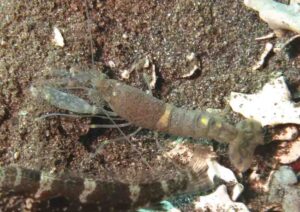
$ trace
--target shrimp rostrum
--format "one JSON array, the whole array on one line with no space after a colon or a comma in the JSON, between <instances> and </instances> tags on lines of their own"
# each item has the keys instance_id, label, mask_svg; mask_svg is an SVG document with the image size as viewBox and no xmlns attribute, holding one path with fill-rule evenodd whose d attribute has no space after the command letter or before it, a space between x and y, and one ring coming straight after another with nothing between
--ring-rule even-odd
<instances>
[{"instance_id":1,"label":"shrimp rostrum","mask_svg":"<svg viewBox=\"0 0 300 212\"><path fill-rule=\"evenodd\" d=\"M97 74L94 72L69 73L65 72L61 85L65 86L60 88L56 85L46 84L41 84L31 88L32 93L36 96L41 97L54 106L77 113L82 114L98 115L110 113L109 115L118 116L139 127L185 137L214 139L219 142L229 144L229 157L232 164L240 171L245 171L250 167L256 146L264 143L262 128L260 124L253 120L243 120L235 126L231 125L215 114L199 110L187 110L162 101L148 94L137 88L125 84L117 80L109 79L103 74ZM89 88L84 87L87 91L88 97L95 105L90 104L89 102L75 95L70 93L66 87L80 87L87 83L89 84ZM112 112L105 110L103 106L104 102L112 109Z\"/></svg>"}]
</instances>

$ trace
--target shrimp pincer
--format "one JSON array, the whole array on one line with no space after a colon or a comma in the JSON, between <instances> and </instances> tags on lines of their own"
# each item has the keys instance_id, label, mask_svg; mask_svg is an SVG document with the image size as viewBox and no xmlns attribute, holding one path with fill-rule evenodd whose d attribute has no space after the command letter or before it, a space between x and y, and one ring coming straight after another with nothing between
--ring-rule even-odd
<instances>
[{"instance_id":1,"label":"shrimp pincer","mask_svg":"<svg viewBox=\"0 0 300 212\"><path fill-rule=\"evenodd\" d=\"M238 170L243 171L247 170L251 164L256 146L264 143L262 128L260 124L253 120L244 120L234 126L226 122L221 118L214 114L198 110L186 110L164 102L134 87L127 85L116 80L100 77L91 81L91 86L94 91L93 94L97 93L98 97L105 101L109 106L113 112L125 120L139 127L185 137L213 139L219 142L229 144L229 156L232 163ZM53 90L46 90L44 96L53 96L52 101L40 95L51 104L62 109L69 110L73 112L87 114L85 113L94 114L101 113L102 107L92 106L84 100L72 94L61 92L52 87ZM58 98L54 96L60 96L64 98Z\"/></svg>"}]
</instances>

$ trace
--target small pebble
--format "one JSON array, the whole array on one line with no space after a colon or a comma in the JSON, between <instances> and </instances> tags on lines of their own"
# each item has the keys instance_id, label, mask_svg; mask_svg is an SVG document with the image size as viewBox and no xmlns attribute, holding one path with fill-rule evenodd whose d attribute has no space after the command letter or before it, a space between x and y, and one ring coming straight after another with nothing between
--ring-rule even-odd
<instances>
[{"instance_id":1,"label":"small pebble","mask_svg":"<svg viewBox=\"0 0 300 212\"><path fill-rule=\"evenodd\" d=\"M15 152L13 157L14 157L15 160L18 160L20 157L20 152L18 151L16 152Z\"/></svg>"}]
</instances>

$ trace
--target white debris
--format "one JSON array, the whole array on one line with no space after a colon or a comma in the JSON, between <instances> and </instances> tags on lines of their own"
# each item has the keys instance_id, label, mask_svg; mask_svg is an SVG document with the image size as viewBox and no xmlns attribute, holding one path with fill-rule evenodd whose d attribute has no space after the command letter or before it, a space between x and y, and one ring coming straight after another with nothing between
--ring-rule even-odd
<instances>
[{"instance_id":1,"label":"white debris","mask_svg":"<svg viewBox=\"0 0 300 212\"><path fill-rule=\"evenodd\" d=\"M240 195L244 190L244 186L242 184L238 183L233 187L231 198L234 202L235 201L240 197Z\"/></svg>"},{"instance_id":2,"label":"white debris","mask_svg":"<svg viewBox=\"0 0 300 212\"><path fill-rule=\"evenodd\" d=\"M196 54L193 52L192 52L187 55L186 56L187 61L191 61L190 62L192 61L196 58Z\"/></svg>"},{"instance_id":3,"label":"white debris","mask_svg":"<svg viewBox=\"0 0 300 212\"><path fill-rule=\"evenodd\" d=\"M248 208L242 203L232 201L229 196L225 185L222 185L217 188L215 192L206 196L200 196L196 202L195 200L195 208L196 210L207 211L216 211L221 212L234 211L245 212L249 212Z\"/></svg>"},{"instance_id":4,"label":"white debris","mask_svg":"<svg viewBox=\"0 0 300 212\"><path fill-rule=\"evenodd\" d=\"M257 41L259 41L271 39L276 37L276 35L273 31L272 33L270 33L266 35L256 38L254 39Z\"/></svg>"},{"instance_id":5,"label":"white debris","mask_svg":"<svg viewBox=\"0 0 300 212\"><path fill-rule=\"evenodd\" d=\"M150 67L150 61L148 56L146 56L146 59L145 57L143 68L147 69L148 68Z\"/></svg>"},{"instance_id":6,"label":"white debris","mask_svg":"<svg viewBox=\"0 0 300 212\"><path fill-rule=\"evenodd\" d=\"M155 89L158 77L157 76L156 72L156 68L154 64L152 64L152 75L151 73L152 77L150 84L149 82L150 89Z\"/></svg>"},{"instance_id":7,"label":"white debris","mask_svg":"<svg viewBox=\"0 0 300 212\"><path fill-rule=\"evenodd\" d=\"M249 7L259 12L259 15L261 19L268 23L269 27L273 29L277 36L282 36L285 30L290 30L300 34L300 9L299 2L294 1L289 5L284 4L273 0L244 0L244 4Z\"/></svg>"},{"instance_id":8,"label":"white debris","mask_svg":"<svg viewBox=\"0 0 300 212\"><path fill-rule=\"evenodd\" d=\"M207 172L210 180L213 182L215 176L221 179L227 183L235 184L234 185L232 195L232 199L235 200L238 198L243 191L244 190L244 186L238 182L233 172L229 169L221 165L215 160L208 160L207 162L208 166L208 170Z\"/></svg>"},{"instance_id":9,"label":"white debris","mask_svg":"<svg viewBox=\"0 0 300 212\"><path fill-rule=\"evenodd\" d=\"M300 187L297 183L297 177L290 167L286 166L283 166L278 169L280 170L275 171L272 177L269 187L269 192L268 201L272 203L282 204L283 211L288 212L292 211L295 212L299 212L300 210Z\"/></svg>"},{"instance_id":10,"label":"white debris","mask_svg":"<svg viewBox=\"0 0 300 212\"><path fill-rule=\"evenodd\" d=\"M289 164L297 160L300 156L300 141L299 139L296 141L290 142L288 148L284 148L284 149L279 151L277 155L278 155L277 158L279 159L280 163L285 164Z\"/></svg>"},{"instance_id":11,"label":"white debris","mask_svg":"<svg viewBox=\"0 0 300 212\"><path fill-rule=\"evenodd\" d=\"M128 70L127 69L123 71L122 71L121 75L122 79L129 79L132 72L135 71L139 72L140 71L144 69L146 69L150 67L151 62L149 58L149 56L145 56L147 57L138 60L134 62Z\"/></svg>"},{"instance_id":12,"label":"white debris","mask_svg":"<svg viewBox=\"0 0 300 212\"><path fill-rule=\"evenodd\" d=\"M187 73L181 76L182 79L187 79L192 78L199 74L201 70L198 66L198 64L197 66L196 64L192 66L191 70Z\"/></svg>"},{"instance_id":13,"label":"white debris","mask_svg":"<svg viewBox=\"0 0 300 212\"><path fill-rule=\"evenodd\" d=\"M123 70L121 74L122 79L129 79L130 77L130 75L132 71L130 71L126 69L127 70Z\"/></svg>"},{"instance_id":14,"label":"white debris","mask_svg":"<svg viewBox=\"0 0 300 212\"><path fill-rule=\"evenodd\" d=\"M271 125L291 123L300 124L300 109L295 103L291 101L291 95L288 89L283 77L282 76L272 80L263 87L262 90L255 94L246 94L231 92L229 103L232 109L236 112L241 113L245 117L250 119L254 119L262 124L262 126Z\"/></svg>"},{"instance_id":15,"label":"white debris","mask_svg":"<svg viewBox=\"0 0 300 212\"><path fill-rule=\"evenodd\" d=\"M64 39L60 31L57 27L53 27L53 40L52 40L55 45L60 47L64 47L65 46Z\"/></svg>"},{"instance_id":16,"label":"white debris","mask_svg":"<svg viewBox=\"0 0 300 212\"><path fill-rule=\"evenodd\" d=\"M252 70L256 70L260 69L265 65L266 61L266 59L272 51L273 49L273 44L268 42L269 43L266 43L264 51L261 56L260 59L255 65L252 69Z\"/></svg>"},{"instance_id":17,"label":"white debris","mask_svg":"<svg viewBox=\"0 0 300 212\"><path fill-rule=\"evenodd\" d=\"M117 65L113 62L115 61L109 60L108 62L108 66L111 68L115 68L116 66Z\"/></svg>"}]
</instances>

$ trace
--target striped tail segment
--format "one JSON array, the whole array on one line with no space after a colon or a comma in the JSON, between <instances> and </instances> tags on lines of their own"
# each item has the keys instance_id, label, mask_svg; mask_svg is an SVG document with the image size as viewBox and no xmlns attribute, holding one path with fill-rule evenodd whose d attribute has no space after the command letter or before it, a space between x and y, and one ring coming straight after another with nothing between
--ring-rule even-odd
<instances>
[{"instance_id":1,"label":"striped tail segment","mask_svg":"<svg viewBox=\"0 0 300 212\"><path fill-rule=\"evenodd\" d=\"M204 186L208 189L208 185L204 185L199 182L198 175L197 177L188 172L181 172L172 179L138 184L133 184L118 182L107 182L94 180L86 178L63 176L55 176L46 172L11 166L12 167L0 167L0 191L13 193L31 196L39 200L47 200L58 196L62 196L73 202L77 202L81 204L97 204L102 211L132 210L161 200L164 198L169 197L177 193L191 191L197 191L200 186L202 190Z\"/></svg>"}]
</instances>

